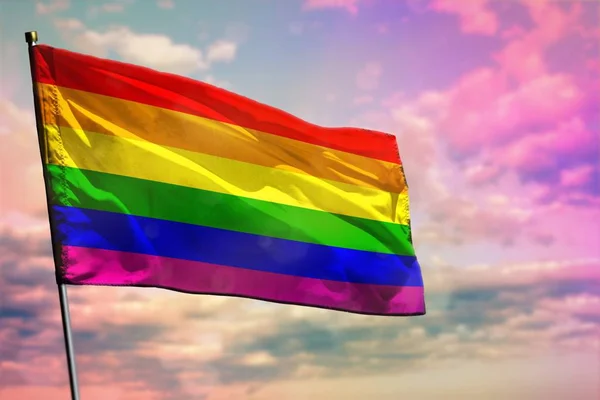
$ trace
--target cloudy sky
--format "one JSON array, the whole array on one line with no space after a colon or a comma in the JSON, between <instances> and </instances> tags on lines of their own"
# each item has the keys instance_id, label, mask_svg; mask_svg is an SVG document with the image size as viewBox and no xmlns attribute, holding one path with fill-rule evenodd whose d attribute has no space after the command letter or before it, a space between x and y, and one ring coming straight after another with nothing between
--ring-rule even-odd
<instances>
[{"instance_id":1,"label":"cloudy sky","mask_svg":"<svg viewBox=\"0 0 600 400\"><path fill-rule=\"evenodd\" d=\"M600 182L599 175L600 3L594 1L438 0L70 0L0 0L0 399L65 399L69 390L34 121L25 31L37 29L43 43L202 79L285 110L317 124L367 127L396 133L410 188L415 245L424 270L428 315L409 318L369 317L239 299L189 295L154 289L83 287L68 288L83 399L247 399L318 400L477 399L600 399Z\"/></svg>"}]
</instances>

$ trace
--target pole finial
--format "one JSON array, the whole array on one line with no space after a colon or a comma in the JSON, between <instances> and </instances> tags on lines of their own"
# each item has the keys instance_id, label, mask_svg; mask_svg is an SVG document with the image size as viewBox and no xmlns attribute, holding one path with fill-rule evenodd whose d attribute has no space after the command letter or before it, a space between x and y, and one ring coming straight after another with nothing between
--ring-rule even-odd
<instances>
[{"instance_id":1,"label":"pole finial","mask_svg":"<svg viewBox=\"0 0 600 400\"><path fill-rule=\"evenodd\" d=\"M30 46L35 45L38 40L38 35L37 31L28 31L30 32L25 32L25 37L26 41Z\"/></svg>"}]
</instances>

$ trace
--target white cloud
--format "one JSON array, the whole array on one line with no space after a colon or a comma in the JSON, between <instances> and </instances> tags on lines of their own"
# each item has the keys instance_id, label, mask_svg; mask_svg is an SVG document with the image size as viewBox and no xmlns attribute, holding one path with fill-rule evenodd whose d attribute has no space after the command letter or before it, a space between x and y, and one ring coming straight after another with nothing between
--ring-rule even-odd
<instances>
[{"instance_id":1,"label":"white cloud","mask_svg":"<svg viewBox=\"0 0 600 400\"><path fill-rule=\"evenodd\" d=\"M124 11L125 5L122 3L106 3L101 6L100 9L105 12L110 13L116 13Z\"/></svg>"},{"instance_id":2,"label":"white cloud","mask_svg":"<svg viewBox=\"0 0 600 400\"><path fill-rule=\"evenodd\" d=\"M185 75L208 69L212 63L221 62L230 62L235 58L237 47L236 42L221 40L216 42L209 46L206 54L200 49L189 44L175 43L170 37L160 34L136 33L127 27L119 26L114 26L103 32L87 29L80 20L71 19L55 20L55 25L64 35L64 39L72 43L76 50L101 57L106 57L112 52L116 53L122 61L145 66L162 71Z\"/></svg>"},{"instance_id":3,"label":"white cloud","mask_svg":"<svg viewBox=\"0 0 600 400\"><path fill-rule=\"evenodd\" d=\"M170 9L174 8L175 4L173 0L157 0L157 5L159 8L166 9Z\"/></svg>"},{"instance_id":4,"label":"white cloud","mask_svg":"<svg viewBox=\"0 0 600 400\"><path fill-rule=\"evenodd\" d=\"M89 13L92 17L100 13L120 13L124 11L129 2L130 4L132 0L120 0L122 1L106 3L101 5L96 5L90 8Z\"/></svg>"},{"instance_id":5,"label":"white cloud","mask_svg":"<svg viewBox=\"0 0 600 400\"><path fill-rule=\"evenodd\" d=\"M85 28L84 24L80 21L76 19L61 19L55 20L55 26L60 30L79 30Z\"/></svg>"},{"instance_id":6,"label":"white cloud","mask_svg":"<svg viewBox=\"0 0 600 400\"><path fill-rule=\"evenodd\" d=\"M219 40L209 46L207 54L207 60L209 63L216 62L231 62L235 58L237 49L237 44L231 41Z\"/></svg>"},{"instance_id":7,"label":"white cloud","mask_svg":"<svg viewBox=\"0 0 600 400\"><path fill-rule=\"evenodd\" d=\"M32 112L20 108L10 101L0 99L0 135L18 132L23 133L30 129L35 127Z\"/></svg>"},{"instance_id":8,"label":"white cloud","mask_svg":"<svg viewBox=\"0 0 600 400\"><path fill-rule=\"evenodd\" d=\"M70 6L70 0L53 0L47 3L39 2L36 3L36 13L44 15L67 10Z\"/></svg>"},{"instance_id":9,"label":"white cloud","mask_svg":"<svg viewBox=\"0 0 600 400\"><path fill-rule=\"evenodd\" d=\"M227 81L223 81L216 78L212 75L208 75L204 78L204 82L211 84L211 85L220 87L226 89L231 89L233 85L229 82Z\"/></svg>"},{"instance_id":10,"label":"white cloud","mask_svg":"<svg viewBox=\"0 0 600 400\"><path fill-rule=\"evenodd\" d=\"M164 71L181 74L189 74L209 67L204 59L201 50L186 44L176 44L167 35L153 34L136 34L126 27L116 27L103 33L90 30L84 32L76 38L76 44L80 49L105 58L111 50L115 51L124 61L154 68Z\"/></svg>"}]
</instances>

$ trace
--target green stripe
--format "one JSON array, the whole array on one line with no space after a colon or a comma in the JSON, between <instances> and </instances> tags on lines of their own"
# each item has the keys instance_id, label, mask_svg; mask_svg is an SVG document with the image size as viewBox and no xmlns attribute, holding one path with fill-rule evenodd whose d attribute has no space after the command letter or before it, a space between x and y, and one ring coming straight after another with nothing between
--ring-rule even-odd
<instances>
[{"instance_id":1,"label":"green stripe","mask_svg":"<svg viewBox=\"0 0 600 400\"><path fill-rule=\"evenodd\" d=\"M50 175L53 193L53 204L85 208L181 222L279 238L359 250L402 255L414 255L409 226L329 213L186 187L98 172L54 165L46 165Z\"/></svg>"}]
</instances>

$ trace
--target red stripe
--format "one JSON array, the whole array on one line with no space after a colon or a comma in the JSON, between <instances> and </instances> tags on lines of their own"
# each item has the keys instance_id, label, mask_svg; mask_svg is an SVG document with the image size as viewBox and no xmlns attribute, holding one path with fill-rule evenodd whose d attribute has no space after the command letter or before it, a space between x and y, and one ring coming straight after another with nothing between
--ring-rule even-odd
<instances>
[{"instance_id":1,"label":"red stripe","mask_svg":"<svg viewBox=\"0 0 600 400\"><path fill-rule=\"evenodd\" d=\"M356 128L327 128L308 123L285 112L202 82L133 65L89 56L43 45L34 47L37 69L36 81L137 102L207 118L338 150L399 164L400 160L395 137L389 134Z\"/></svg>"}]
</instances>

